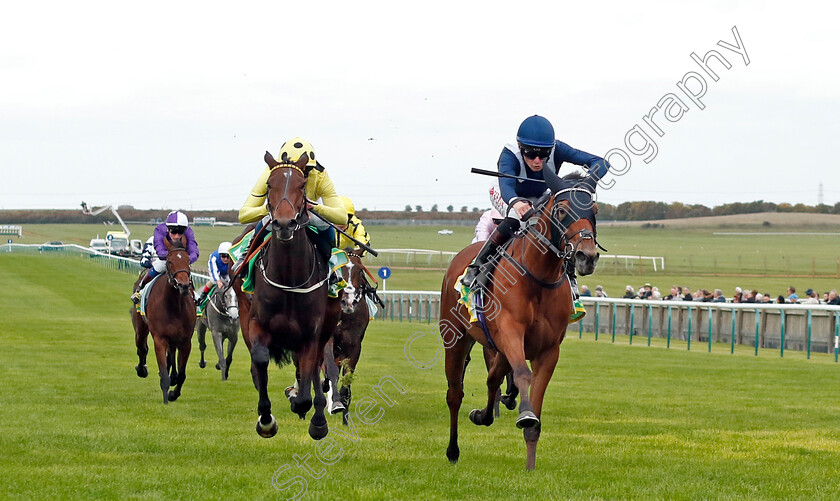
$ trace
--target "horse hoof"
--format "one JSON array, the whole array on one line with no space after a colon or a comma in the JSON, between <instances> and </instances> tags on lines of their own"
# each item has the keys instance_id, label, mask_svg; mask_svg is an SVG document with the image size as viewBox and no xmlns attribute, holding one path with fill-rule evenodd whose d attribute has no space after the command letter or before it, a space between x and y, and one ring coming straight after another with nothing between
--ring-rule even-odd
<instances>
[{"instance_id":1,"label":"horse hoof","mask_svg":"<svg viewBox=\"0 0 840 501\"><path fill-rule=\"evenodd\" d=\"M310 422L309 433L312 438L316 440L320 440L327 436L328 432L328 426L326 422L320 426L314 424L314 423Z\"/></svg>"},{"instance_id":2,"label":"horse hoof","mask_svg":"<svg viewBox=\"0 0 840 501\"><path fill-rule=\"evenodd\" d=\"M218 363L216 363L215 366L216 370L221 370L220 364Z\"/></svg>"},{"instance_id":3,"label":"horse hoof","mask_svg":"<svg viewBox=\"0 0 840 501\"><path fill-rule=\"evenodd\" d=\"M146 365L136 365L136 370L138 377L142 378L146 378L148 375L148 370Z\"/></svg>"},{"instance_id":4,"label":"horse hoof","mask_svg":"<svg viewBox=\"0 0 840 501\"><path fill-rule=\"evenodd\" d=\"M509 395L503 395L501 398L501 403L509 410L513 410L516 406L516 398Z\"/></svg>"},{"instance_id":5,"label":"horse hoof","mask_svg":"<svg viewBox=\"0 0 840 501\"><path fill-rule=\"evenodd\" d=\"M346 409L346 408L343 403L339 402L332 402L330 406L329 412L334 415L339 413L343 413Z\"/></svg>"},{"instance_id":6,"label":"horse hoof","mask_svg":"<svg viewBox=\"0 0 840 501\"><path fill-rule=\"evenodd\" d=\"M532 411L522 411L516 421L516 427L521 429L528 428L535 426L540 424L540 421Z\"/></svg>"},{"instance_id":7,"label":"horse hoof","mask_svg":"<svg viewBox=\"0 0 840 501\"><path fill-rule=\"evenodd\" d=\"M199 367L203 369L204 368L206 367L206 362L203 360L202 359L199 363Z\"/></svg>"},{"instance_id":8,"label":"horse hoof","mask_svg":"<svg viewBox=\"0 0 840 501\"><path fill-rule=\"evenodd\" d=\"M269 415L271 420L268 424L263 425L259 418L256 425L256 430L259 435L264 438L271 438L277 433L278 429L278 425L273 415Z\"/></svg>"},{"instance_id":9,"label":"horse hoof","mask_svg":"<svg viewBox=\"0 0 840 501\"><path fill-rule=\"evenodd\" d=\"M482 409L474 409L470 411L469 416L470 421L477 425L489 426L493 423L493 419L490 419L489 422L484 422L485 414Z\"/></svg>"},{"instance_id":10,"label":"horse hoof","mask_svg":"<svg viewBox=\"0 0 840 501\"><path fill-rule=\"evenodd\" d=\"M448 459L451 464L455 464L458 462L460 451L458 446L448 446L446 453Z\"/></svg>"},{"instance_id":11,"label":"horse hoof","mask_svg":"<svg viewBox=\"0 0 840 501\"><path fill-rule=\"evenodd\" d=\"M179 398L180 394L172 391L168 393L168 400L171 401L175 401Z\"/></svg>"}]
</instances>

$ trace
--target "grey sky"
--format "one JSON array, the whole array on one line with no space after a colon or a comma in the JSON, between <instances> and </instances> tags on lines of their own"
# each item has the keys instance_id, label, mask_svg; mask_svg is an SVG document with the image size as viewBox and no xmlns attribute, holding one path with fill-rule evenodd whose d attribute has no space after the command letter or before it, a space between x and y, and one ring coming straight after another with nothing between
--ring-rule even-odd
<instances>
[{"instance_id":1,"label":"grey sky","mask_svg":"<svg viewBox=\"0 0 840 501\"><path fill-rule=\"evenodd\" d=\"M468 173L473 166L493 170L502 146L513 139L520 120L535 113L551 119L560 140L600 156L624 144L625 135L637 124L655 140L659 153L649 164L632 154L632 167L598 195L601 201L653 200L711 205L752 200L817 204L820 182L826 204L840 200L840 177L831 147L838 132L840 70L835 62L840 36L834 26L838 8L827 2L710 2L682 7L674 2L601 2L571 6L549 1L523 2L278 2L32 2L7 5L0 21L0 208L76 208L82 199L92 205L129 204L139 208L238 209L263 167L264 150L276 153L283 141L298 135L312 142L340 192L352 198L358 208L401 209L407 205L489 207L487 191L492 179ZM728 59L730 70L711 61L720 81L704 75L707 86L702 111L676 87L689 71L704 73L689 55L693 52L702 58L712 48ZM669 92L683 99L689 110L675 123L654 117L665 136L655 136L642 119ZM736 43L732 28L736 26L750 62L716 42Z\"/></svg>"}]
</instances>

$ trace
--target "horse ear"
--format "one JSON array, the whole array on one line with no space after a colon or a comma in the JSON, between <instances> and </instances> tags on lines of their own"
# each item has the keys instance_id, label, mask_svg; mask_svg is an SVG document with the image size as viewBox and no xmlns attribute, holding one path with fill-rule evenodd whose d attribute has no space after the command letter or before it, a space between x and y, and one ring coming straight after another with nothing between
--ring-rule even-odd
<instances>
[{"instance_id":1,"label":"horse ear","mask_svg":"<svg viewBox=\"0 0 840 501\"><path fill-rule=\"evenodd\" d=\"M595 193L598 180L595 176L591 175L586 175L579 183L586 187L590 189L592 193Z\"/></svg>"},{"instance_id":2,"label":"horse ear","mask_svg":"<svg viewBox=\"0 0 840 501\"><path fill-rule=\"evenodd\" d=\"M168 252L169 251L170 251L172 247L172 244L168 238L164 238L163 241L164 245Z\"/></svg>"},{"instance_id":3,"label":"horse ear","mask_svg":"<svg viewBox=\"0 0 840 501\"><path fill-rule=\"evenodd\" d=\"M264 157L264 159L267 164L270 168L273 168L279 165L279 164L274 158L268 151L266 151Z\"/></svg>"},{"instance_id":4,"label":"horse ear","mask_svg":"<svg viewBox=\"0 0 840 501\"><path fill-rule=\"evenodd\" d=\"M592 205L593 210L593 214L597 215L598 211L598 208L597 203L593 203L593 207Z\"/></svg>"},{"instance_id":5,"label":"horse ear","mask_svg":"<svg viewBox=\"0 0 840 501\"><path fill-rule=\"evenodd\" d=\"M297 167L303 171L306 171L306 167L309 161L309 159L308 154L304 153L303 153L295 164Z\"/></svg>"},{"instance_id":6,"label":"horse ear","mask_svg":"<svg viewBox=\"0 0 840 501\"><path fill-rule=\"evenodd\" d=\"M567 187L568 183L557 176L552 166L545 165L542 171L544 179L547 185L553 193L555 193Z\"/></svg>"}]
</instances>

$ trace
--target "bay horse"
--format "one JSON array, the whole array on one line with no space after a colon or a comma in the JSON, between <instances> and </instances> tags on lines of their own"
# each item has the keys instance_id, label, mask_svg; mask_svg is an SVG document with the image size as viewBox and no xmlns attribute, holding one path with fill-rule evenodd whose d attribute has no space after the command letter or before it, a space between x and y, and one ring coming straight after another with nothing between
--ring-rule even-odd
<instances>
[{"instance_id":1,"label":"bay horse","mask_svg":"<svg viewBox=\"0 0 840 501\"><path fill-rule=\"evenodd\" d=\"M466 358L475 341L483 345L489 364L487 380L488 398L485 408L471 410L469 417L474 424L488 426L494 422L493 408L501 382L512 368L514 381L521 395L516 426L522 429L526 445L526 469L535 469L536 449L541 430L541 412L544 395L555 368L573 307L571 290L564 268L565 260L574 258L577 271L584 275L593 272L599 256L595 234L595 178L578 176L561 179L550 169L543 169L548 191L535 205L536 213L508 247L493 258L499 260L492 283L483 295L487 332L477 323L470 323L470 312L459 301L460 294L454 286L483 243L475 243L458 253L449 266L442 285L440 331L445 349L445 366L448 388L446 400L450 411L450 438L446 454L451 463L457 462L460 454L457 439L458 413L464 396L463 383Z\"/></svg>"},{"instance_id":2,"label":"bay horse","mask_svg":"<svg viewBox=\"0 0 840 501\"><path fill-rule=\"evenodd\" d=\"M215 366L221 373L222 382L227 380L232 359L232 354L237 343L240 327L238 302L234 290L230 287L221 287L217 286L209 298L204 311L204 316L198 320L196 325L201 358L199 365L202 369L207 365L204 358L206 346L205 340L206 330L210 330L212 339L218 358L218 362ZM227 354L225 357L224 344L227 339Z\"/></svg>"},{"instance_id":3,"label":"bay horse","mask_svg":"<svg viewBox=\"0 0 840 501\"><path fill-rule=\"evenodd\" d=\"M331 414L342 412L344 425L348 423L348 411L350 407L352 378L359 360L363 341L370 319L370 312L366 297L379 298L375 296L376 288L371 285L366 276L369 272L362 262L362 250L347 248L346 252L348 256L348 264L341 268L342 275L347 284L340 295L341 315L332 339L327 343L325 357L325 372L329 382L333 402L329 403Z\"/></svg>"},{"instance_id":4,"label":"bay horse","mask_svg":"<svg viewBox=\"0 0 840 501\"><path fill-rule=\"evenodd\" d=\"M313 405L313 388L315 411L309 426L309 436L317 440L327 436L328 427L324 412L326 401L320 381L320 367L324 357L324 347L338 321L339 309L337 300L328 308L328 289L329 267L320 257L306 232L309 216L305 191L308 156L304 153L295 164L279 163L266 151L265 162L273 169L268 177L267 206L270 219L271 234L254 267L255 276L253 297L249 299L241 289L242 277L237 275L234 285L240 308L240 325L252 359L251 371L255 386L259 393L257 433L266 439L274 436L279 428L271 411L271 403L268 394L268 365L271 358L281 367L294 359L301 390L290 396L291 410L303 419Z\"/></svg>"},{"instance_id":5,"label":"bay horse","mask_svg":"<svg viewBox=\"0 0 840 501\"><path fill-rule=\"evenodd\" d=\"M164 244L168 252L166 260L166 274L148 285L150 289L146 303L145 320L136 308L132 308L132 322L135 332L135 339L139 361L136 370L138 376L144 378L148 376L146 361L148 351L147 338L150 332L152 336L160 375L160 387L163 393L163 404L174 401L180 396L182 386L186 378L185 371L191 348L191 342L196 320L196 309L193 297L189 256L180 240L172 243L164 237ZM174 386L171 392L169 386Z\"/></svg>"}]
</instances>

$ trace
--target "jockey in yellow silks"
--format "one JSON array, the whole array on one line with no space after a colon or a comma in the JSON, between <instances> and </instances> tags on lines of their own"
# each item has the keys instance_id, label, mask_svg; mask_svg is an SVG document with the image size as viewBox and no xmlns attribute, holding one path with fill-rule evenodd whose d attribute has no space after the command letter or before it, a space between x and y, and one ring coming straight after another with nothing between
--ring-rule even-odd
<instances>
[{"instance_id":1,"label":"jockey in yellow silks","mask_svg":"<svg viewBox=\"0 0 840 501\"><path fill-rule=\"evenodd\" d=\"M285 141L281 148L276 161L283 163L295 163L305 152L309 159L304 172L307 176L306 189L306 196L310 201L309 210L318 214L334 224L345 224L347 220L347 213L343 203L337 194L333 183L324 167L316 160L315 151L310 143L298 137ZM238 221L244 224L259 221L255 233L259 233L260 228L270 221L267 208L267 184L272 168L267 167L261 174L239 212ZM318 234L309 233L324 260L329 259L334 241L335 230L316 216L310 218L310 224L318 229Z\"/></svg>"},{"instance_id":2,"label":"jockey in yellow silks","mask_svg":"<svg viewBox=\"0 0 840 501\"><path fill-rule=\"evenodd\" d=\"M345 196L339 196L347 213L347 218L345 222L339 226L342 230L356 240L368 245L370 244L370 238L361 220L355 214L355 209L352 200ZM359 246L355 242L343 234L337 232L336 236L335 247L339 249L355 248ZM360 255L364 256L364 250Z\"/></svg>"}]
</instances>

